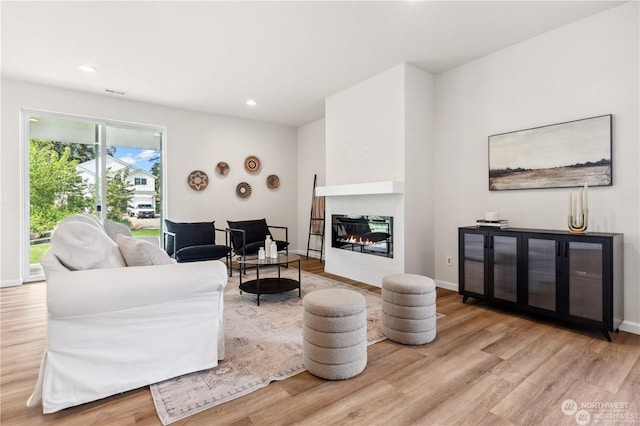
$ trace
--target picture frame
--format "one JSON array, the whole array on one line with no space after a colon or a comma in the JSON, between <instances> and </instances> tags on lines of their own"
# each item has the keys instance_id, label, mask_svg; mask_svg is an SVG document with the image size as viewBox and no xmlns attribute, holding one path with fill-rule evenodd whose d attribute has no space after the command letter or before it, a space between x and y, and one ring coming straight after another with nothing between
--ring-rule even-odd
<instances>
[{"instance_id":1,"label":"picture frame","mask_svg":"<svg viewBox=\"0 0 640 426\"><path fill-rule=\"evenodd\" d=\"M488 136L489 191L552 188L562 188L584 186L609 186L613 185L612 172L612 114L598 116Z\"/></svg>"}]
</instances>

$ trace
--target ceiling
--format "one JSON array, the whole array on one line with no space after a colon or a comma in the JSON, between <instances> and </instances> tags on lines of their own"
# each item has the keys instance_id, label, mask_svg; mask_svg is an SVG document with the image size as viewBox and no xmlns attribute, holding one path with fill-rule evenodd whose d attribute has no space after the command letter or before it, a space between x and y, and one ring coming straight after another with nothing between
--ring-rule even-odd
<instances>
[{"instance_id":1,"label":"ceiling","mask_svg":"<svg viewBox=\"0 0 640 426\"><path fill-rule=\"evenodd\" d=\"M616 1L348 1L221 2L215 1L55 2L1 1L1 70L4 77L89 92L109 96L297 127L324 117L324 98L405 62L435 74L620 4ZM97 68L96 73L83 73L76 68L82 63ZM255 107L246 106L245 101L251 98L258 102ZM106 89L124 94L108 93Z\"/></svg>"}]
</instances>

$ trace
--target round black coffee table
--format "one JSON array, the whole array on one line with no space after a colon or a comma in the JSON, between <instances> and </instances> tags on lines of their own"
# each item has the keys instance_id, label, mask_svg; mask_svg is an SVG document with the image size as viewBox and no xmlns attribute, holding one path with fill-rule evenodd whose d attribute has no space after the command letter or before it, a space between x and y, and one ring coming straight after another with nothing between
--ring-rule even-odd
<instances>
[{"instance_id":1,"label":"round black coffee table","mask_svg":"<svg viewBox=\"0 0 640 426\"><path fill-rule=\"evenodd\" d=\"M241 294L244 292L257 295L257 305L260 306L260 294L273 294L287 292L298 288L299 298L301 295L301 259L299 255L294 255L278 254L277 258L258 259L257 257L249 257L238 260L240 268L240 282L239 287ZM294 262L298 262L298 280L281 277L281 267ZM278 277L266 277L260 278L260 268L265 266L276 265L278 272ZM242 280L243 270L245 266L256 267L256 279L251 280L244 282Z\"/></svg>"}]
</instances>

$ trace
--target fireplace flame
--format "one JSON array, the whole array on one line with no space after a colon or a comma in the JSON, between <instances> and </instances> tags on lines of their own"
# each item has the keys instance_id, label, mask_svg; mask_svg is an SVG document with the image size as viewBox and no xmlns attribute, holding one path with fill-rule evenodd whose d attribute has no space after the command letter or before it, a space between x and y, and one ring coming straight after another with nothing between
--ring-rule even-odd
<instances>
[{"instance_id":1,"label":"fireplace flame","mask_svg":"<svg viewBox=\"0 0 640 426\"><path fill-rule=\"evenodd\" d=\"M357 244L360 245L373 245L376 243L367 238L363 238L360 236L350 235L340 239L339 241L343 243Z\"/></svg>"}]
</instances>

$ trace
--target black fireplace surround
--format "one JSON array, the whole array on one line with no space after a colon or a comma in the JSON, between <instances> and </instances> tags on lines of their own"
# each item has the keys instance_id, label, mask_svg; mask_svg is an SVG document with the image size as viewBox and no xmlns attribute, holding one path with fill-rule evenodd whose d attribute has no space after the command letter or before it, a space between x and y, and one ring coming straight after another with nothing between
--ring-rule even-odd
<instances>
[{"instance_id":1,"label":"black fireplace surround","mask_svg":"<svg viewBox=\"0 0 640 426\"><path fill-rule=\"evenodd\" d=\"M351 251L391 258L393 258L393 217L389 216L333 214L332 217L332 247Z\"/></svg>"}]
</instances>

